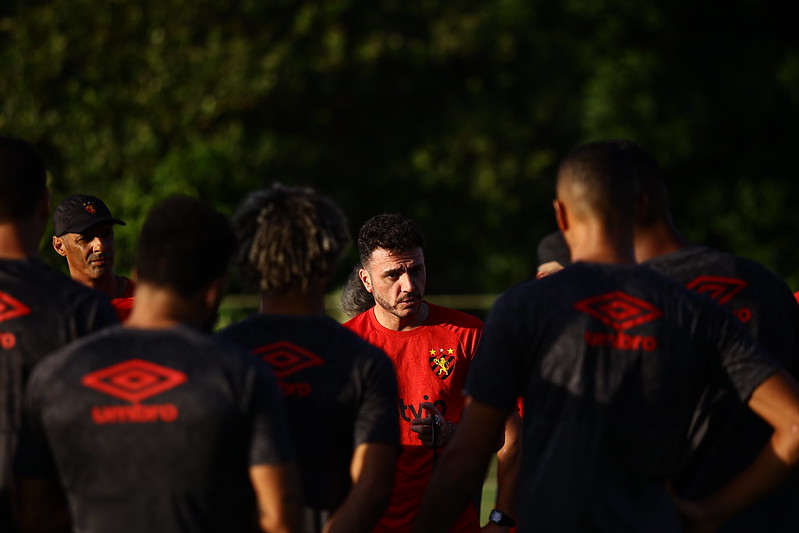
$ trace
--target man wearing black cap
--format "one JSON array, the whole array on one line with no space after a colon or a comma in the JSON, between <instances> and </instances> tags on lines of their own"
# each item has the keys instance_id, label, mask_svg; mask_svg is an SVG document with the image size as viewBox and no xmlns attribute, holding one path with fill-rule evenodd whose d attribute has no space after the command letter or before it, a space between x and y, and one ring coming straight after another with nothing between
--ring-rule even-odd
<instances>
[{"instance_id":1,"label":"man wearing black cap","mask_svg":"<svg viewBox=\"0 0 799 533\"><path fill-rule=\"evenodd\" d=\"M101 199L95 196L83 194L76 194L66 198L56 207L53 216L55 234L52 240L53 247L58 254L66 258L71 276L74 280L100 291L109 297L121 321L125 320L131 312L134 283L126 277L115 275L113 271L114 261L114 224L127 225L124 221L113 217L109 209Z\"/></svg>"}]
</instances>

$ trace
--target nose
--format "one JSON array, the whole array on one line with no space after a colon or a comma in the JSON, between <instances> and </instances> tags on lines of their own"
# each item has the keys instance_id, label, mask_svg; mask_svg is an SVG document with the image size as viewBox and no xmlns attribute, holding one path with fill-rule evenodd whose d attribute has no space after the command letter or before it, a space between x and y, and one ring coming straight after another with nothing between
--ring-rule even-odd
<instances>
[{"instance_id":1,"label":"nose","mask_svg":"<svg viewBox=\"0 0 799 533\"><path fill-rule=\"evenodd\" d=\"M400 280L400 285L402 292L409 293L413 292L415 286L414 281L410 274L406 272L401 275Z\"/></svg>"},{"instance_id":2,"label":"nose","mask_svg":"<svg viewBox=\"0 0 799 533\"><path fill-rule=\"evenodd\" d=\"M102 237L98 236L93 239L91 243L92 251L93 253L97 253L104 252L108 247L108 240Z\"/></svg>"}]
</instances>

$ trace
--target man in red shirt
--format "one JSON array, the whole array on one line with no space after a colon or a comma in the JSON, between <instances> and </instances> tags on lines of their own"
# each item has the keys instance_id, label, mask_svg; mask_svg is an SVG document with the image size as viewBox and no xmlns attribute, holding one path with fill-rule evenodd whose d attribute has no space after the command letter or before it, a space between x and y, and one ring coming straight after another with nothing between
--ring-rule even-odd
<instances>
[{"instance_id":1,"label":"man in red shirt","mask_svg":"<svg viewBox=\"0 0 799 533\"><path fill-rule=\"evenodd\" d=\"M131 279L114 274L115 246L113 224L126 225L124 221L113 217L109 209L101 199L95 196L83 194L76 194L66 198L56 208L53 215L54 233L51 244L58 254L66 258L71 277L76 281L106 294L110 299L121 321L125 321L129 315L132 307L134 284Z\"/></svg>"},{"instance_id":2,"label":"man in red shirt","mask_svg":"<svg viewBox=\"0 0 799 533\"><path fill-rule=\"evenodd\" d=\"M464 402L462 390L466 374L482 333L482 322L471 315L429 303L424 300L426 273L423 249L424 239L420 227L412 220L396 213L374 216L359 231L358 245L362 267L359 271L359 279L374 298L375 306L344 323L347 327L387 353L397 372L399 396L398 405L402 451L399 457L391 503L375 532L405 532L410 530L432 471L438 449L447 444L459 421ZM478 510L470 504L461 511L453 532L480 532Z\"/></svg>"}]
</instances>

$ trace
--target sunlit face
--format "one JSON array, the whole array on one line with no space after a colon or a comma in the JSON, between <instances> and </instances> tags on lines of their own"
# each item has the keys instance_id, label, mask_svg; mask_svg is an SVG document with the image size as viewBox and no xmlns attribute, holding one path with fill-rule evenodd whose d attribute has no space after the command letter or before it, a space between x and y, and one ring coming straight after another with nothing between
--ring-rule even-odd
<instances>
[{"instance_id":1,"label":"sunlit face","mask_svg":"<svg viewBox=\"0 0 799 533\"><path fill-rule=\"evenodd\" d=\"M114 235L112 223L105 222L94 225L81 233L69 233L53 238L53 247L58 253L66 258L71 275L74 279L82 281L95 280L113 273L114 259Z\"/></svg>"},{"instance_id":2,"label":"sunlit face","mask_svg":"<svg viewBox=\"0 0 799 533\"><path fill-rule=\"evenodd\" d=\"M378 307L385 312L401 320L412 317L418 313L421 307L425 289L426 275L423 252L421 248L416 248L398 253L394 253L378 247L372 253L370 261L361 272L361 278L366 288L373 296Z\"/></svg>"}]
</instances>

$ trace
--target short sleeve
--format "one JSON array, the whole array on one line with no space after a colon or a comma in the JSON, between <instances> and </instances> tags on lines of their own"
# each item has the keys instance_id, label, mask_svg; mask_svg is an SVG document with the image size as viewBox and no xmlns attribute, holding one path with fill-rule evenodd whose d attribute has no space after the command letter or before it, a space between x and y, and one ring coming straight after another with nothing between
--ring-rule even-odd
<instances>
[{"instance_id":1,"label":"short sleeve","mask_svg":"<svg viewBox=\"0 0 799 533\"><path fill-rule=\"evenodd\" d=\"M364 355L354 377L360 385L362 401L359 407L354 428L354 441L356 445L364 443L377 443L393 445L399 445L399 428L397 414L397 400L398 396L396 375L393 364L383 352L370 346L366 346Z\"/></svg>"},{"instance_id":2,"label":"short sleeve","mask_svg":"<svg viewBox=\"0 0 799 533\"><path fill-rule=\"evenodd\" d=\"M55 463L47 437L42 423L43 413L42 409L40 380L34 371L25 395L19 439L14 465L14 469L17 475L23 477L56 478L57 474Z\"/></svg>"},{"instance_id":3,"label":"short sleeve","mask_svg":"<svg viewBox=\"0 0 799 533\"><path fill-rule=\"evenodd\" d=\"M705 335L705 341L718 355L722 379L728 379L741 401L747 402L756 388L781 367L780 363L758 344L746 329L731 313L711 300L705 299L703 303L702 316L704 320L697 322L697 333Z\"/></svg>"},{"instance_id":4,"label":"short sleeve","mask_svg":"<svg viewBox=\"0 0 799 533\"><path fill-rule=\"evenodd\" d=\"M283 399L276 380L268 366L255 358L251 358L251 365L249 369L248 390L249 401L247 405L252 425L251 430L249 453L249 465L284 463L295 460L287 424L286 412Z\"/></svg>"},{"instance_id":5,"label":"short sleeve","mask_svg":"<svg viewBox=\"0 0 799 533\"><path fill-rule=\"evenodd\" d=\"M504 294L497 301L488 314L480 343L470 368L465 387L465 393L481 403L509 412L513 410L518 403L522 373L519 360L523 350L523 332L514 330L518 324L523 323L519 314L521 310L515 308L513 300Z\"/></svg>"}]
</instances>

